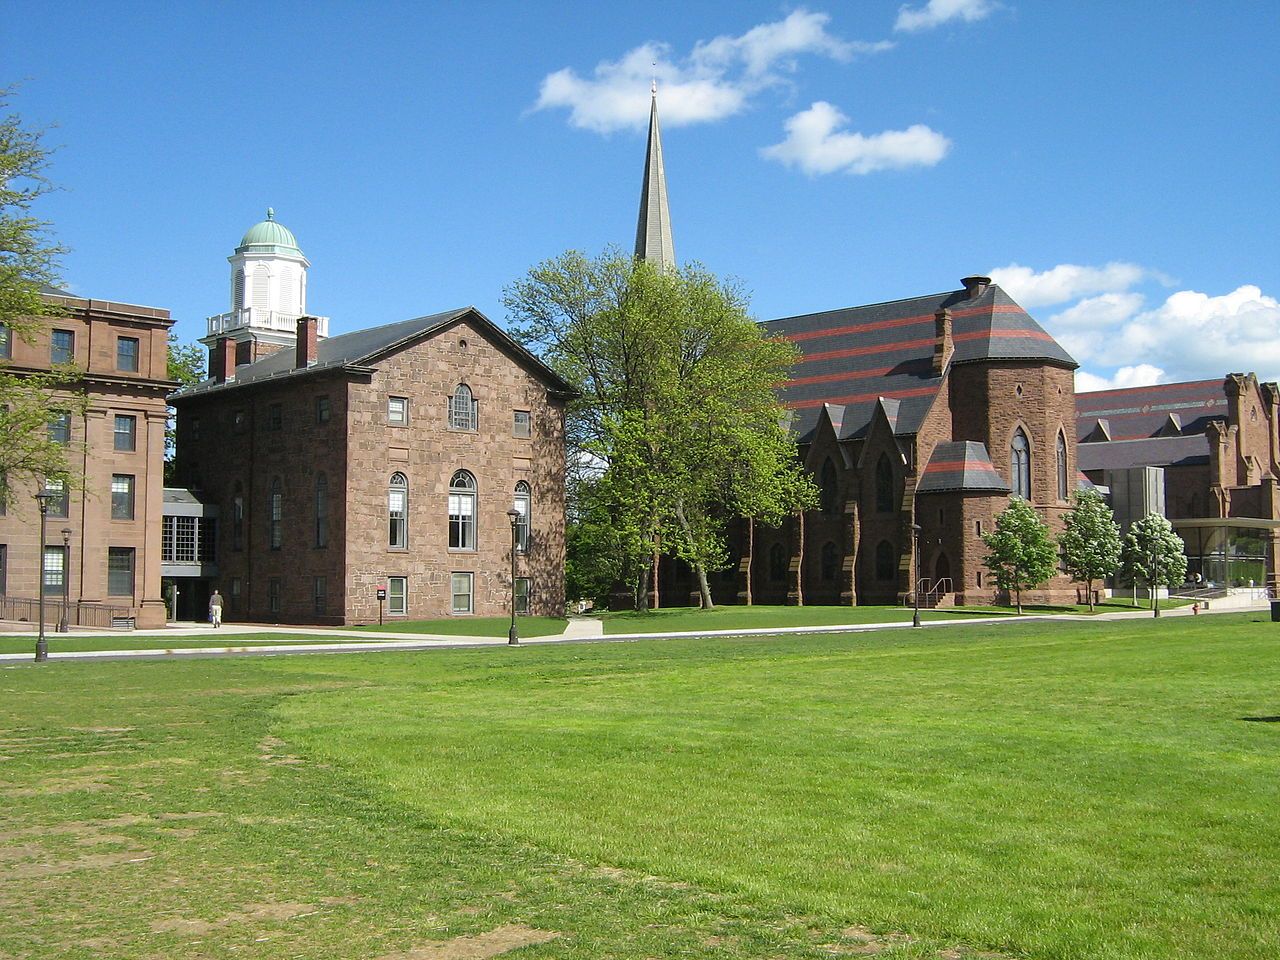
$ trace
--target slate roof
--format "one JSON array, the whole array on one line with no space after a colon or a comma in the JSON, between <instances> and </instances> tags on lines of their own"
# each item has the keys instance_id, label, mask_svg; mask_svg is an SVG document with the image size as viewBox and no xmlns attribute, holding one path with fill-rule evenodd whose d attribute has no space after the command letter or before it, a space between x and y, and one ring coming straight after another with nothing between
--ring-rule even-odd
<instances>
[{"instance_id":1,"label":"slate roof","mask_svg":"<svg viewBox=\"0 0 1280 960\"><path fill-rule=\"evenodd\" d=\"M999 492L1008 493L1011 489L995 468L983 443L972 441L961 441L937 444L916 488L916 493L963 491Z\"/></svg>"},{"instance_id":2,"label":"slate roof","mask_svg":"<svg viewBox=\"0 0 1280 960\"><path fill-rule=\"evenodd\" d=\"M1182 466L1207 464L1209 460L1209 440L1203 434L1077 444L1078 467L1083 471L1090 471L1148 466Z\"/></svg>"},{"instance_id":3,"label":"slate roof","mask_svg":"<svg viewBox=\"0 0 1280 960\"><path fill-rule=\"evenodd\" d=\"M464 318L476 323L522 364L532 369L555 392L567 395L576 395L575 389L473 307L464 307L431 315L351 332L317 341L317 363L304 368L296 368L296 351L291 347L286 347L249 364L237 367L234 380L223 383L211 379L176 391L169 399L177 400L284 378L304 376L344 368L361 368L389 351Z\"/></svg>"},{"instance_id":4,"label":"slate roof","mask_svg":"<svg viewBox=\"0 0 1280 960\"><path fill-rule=\"evenodd\" d=\"M1222 380L1218 379L1083 393L1076 393L1077 435L1083 452L1086 438L1094 431L1099 420L1107 421L1112 442L1150 438L1162 434L1170 434L1170 415L1174 416L1183 436L1202 435L1210 420L1227 418L1227 403Z\"/></svg>"},{"instance_id":5,"label":"slate roof","mask_svg":"<svg viewBox=\"0 0 1280 960\"><path fill-rule=\"evenodd\" d=\"M803 353L782 393L785 404L796 412L794 427L803 442L810 437L823 402L847 407L842 422L843 439L864 434L877 399L883 397L900 402L895 433L916 433L942 382L932 371L935 336L934 313L945 307L951 311L954 349L951 363L993 359L1039 359L1073 368L1077 364L1055 340L998 286L993 284L972 300L964 290L768 321L761 325L768 335L790 338Z\"/></svg>"}]
</instances>

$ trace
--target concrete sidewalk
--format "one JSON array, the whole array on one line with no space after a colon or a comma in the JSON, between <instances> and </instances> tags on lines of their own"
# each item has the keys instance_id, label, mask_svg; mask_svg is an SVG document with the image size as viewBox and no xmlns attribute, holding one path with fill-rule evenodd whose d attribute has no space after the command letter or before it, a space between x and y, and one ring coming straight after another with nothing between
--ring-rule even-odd
<instances>
[{"instance_id":1,"label":"concrete sidewalk","mask_svg":"<svg viewBox=\"0 0 1280 960\"><path fill-rule=\"evenodd\" d=\"M422 651L436 649L472 649L509 646L507 638L423 634L388 631L361 631L358 635L340 628L267 626L230 623L217 630L206 624L189 624L160 629L133 631L121 637L172 637L186 639L196 634L228 638L226 646L182 648L128 648L88 651L50 651L49 660L144 659L257 655L284 655ZM859 624L613 634L604 634L603 621L589 617L570 617L563 634L520 639L520 647L571 643L634 642L646 640L866 633L875 631L913 629L911 623L901 621ZM1151 609L1139 607L1133 610L1098 614L1027 614L1020 617L1007 615L924 621L920 628L934 630L977 624L1013 624L1064 620L1074 622L1152 618ZM265 633L322 638L327 642L247 645L236 646L234 636ZM1250 611L1269 612L1269 601L1261 600L1248 606L1202 611L1202 615ZM34 652L0 654L0 662L31 662ZM1190 606L1161 611L1164 618L1195 616ZM21 636L35 641L35 631L0 632L0 636ZM103 633L83 630L69 635L103 637Z\"/></svg>"}]
</instances>

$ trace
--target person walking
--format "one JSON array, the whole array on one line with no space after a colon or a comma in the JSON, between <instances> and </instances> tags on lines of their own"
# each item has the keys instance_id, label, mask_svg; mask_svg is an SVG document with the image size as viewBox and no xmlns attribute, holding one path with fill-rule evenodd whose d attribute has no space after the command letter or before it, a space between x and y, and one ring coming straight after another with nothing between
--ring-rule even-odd
<instances>
[{"instance_id":1,"label":"person walking","mask_svg":"<svg viewBox=\"0 0 1280 960\"><path fill-rule=\"evenodd\" d=\"M222 625L222 620L223 600L216 587L209 601L209 619L215 629Z\"/></svg>"}]
</instances>

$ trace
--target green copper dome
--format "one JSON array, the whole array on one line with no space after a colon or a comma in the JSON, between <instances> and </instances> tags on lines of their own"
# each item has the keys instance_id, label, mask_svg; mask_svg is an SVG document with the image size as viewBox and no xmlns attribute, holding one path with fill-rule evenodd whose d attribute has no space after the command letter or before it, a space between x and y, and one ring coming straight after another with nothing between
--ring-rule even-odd
<instances>
[{"instance_id":1,"label":"green copper dome","mask_svg":"<svg viewBox=\"0 0 1280 960\"><path fill-rule=\"evenodd\" d=\"M267 252L290 253L301 256L301 251L292 232L274 219L274 210L268 207L266 219L254 225L245 233L237 250L238 253L248 247L254 247L256 252ZM268 250L263 248L273 248Z\"/></svg>"}]
</instances>

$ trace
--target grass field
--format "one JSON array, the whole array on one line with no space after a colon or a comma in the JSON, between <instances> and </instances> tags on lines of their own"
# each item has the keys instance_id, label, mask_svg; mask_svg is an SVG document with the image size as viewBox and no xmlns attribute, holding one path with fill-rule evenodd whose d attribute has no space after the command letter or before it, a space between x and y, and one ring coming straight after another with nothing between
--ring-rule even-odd
<instances>
[{"instance_id":1,"label":"grass field","mask_svg":"<svg viewBox=\"0 0 1280 960\"><path fill-rule=\"evenodd\" d=\"M896 606L745 606L727 605L708 610L693 608L668 608L652 611L626 611L608 612L601 615L606 634L678 632L707 630L786 628L853 624L910 622L913 615L913 609ZM941 610L921 610L921 620L948 620L974 616L963 609L955 611ZM982 615L992 615L992 610L985 610Z\"/></svg>"},{"instance_id":2,"label":"grass field","mask_svg":"<svg viewBox=\"0 0 1280 960\"><path fill-rule=\"evenodd\" d=\"M1280 939L1280 721L1280 686L1280 628L1256 614L1151 621L970 625L930 631L750 640L671 641L471 651L154 663L71 663L0 667L0 957L290 957L395 960L494 956L509 946L530 958L1018 957L1023 958L1274 958Z\"/></svg>"},{"instance_id":3,"label":"grass field","mask_svg":"<svg viewBox=\"0 0 1280 960\"><path fill-rule=\"evenodd\" d=\"M363 642L364 638L357 636L310 635L223 633L215 634L211 631L197 634L176 634L172 636L135 635L128 633L94 636L48 634L46 638L50 653L108 650L163 649L193 649L211 647L231 647L271 645L336 643L349 644ZM0 637L0 653L34 653L36 637L9 637Z\"/></svg>"}]
</instances>

